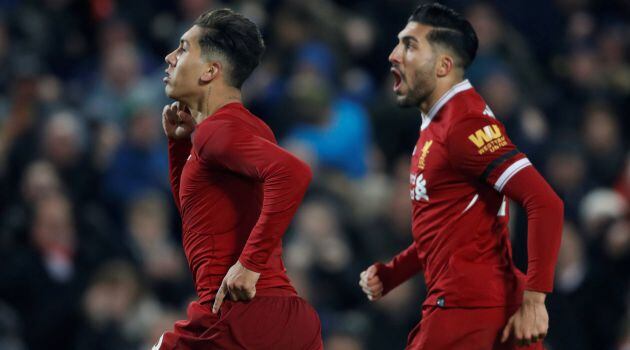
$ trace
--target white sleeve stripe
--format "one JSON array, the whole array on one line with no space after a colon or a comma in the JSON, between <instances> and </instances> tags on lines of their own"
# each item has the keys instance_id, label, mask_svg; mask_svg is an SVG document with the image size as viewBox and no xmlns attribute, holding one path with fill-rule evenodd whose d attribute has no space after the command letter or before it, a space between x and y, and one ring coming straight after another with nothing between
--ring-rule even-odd
<instances>
[{"instance_id":1,"label":"white sleeve stripe","mask_svg":"<svg viewBox=\"0 0 630 350\"><path fill-rule=\"evenodd\" d=\"M526 167L532 165L528 158L524 158L517 161L511 165L500 175L498 179L494 185L494 187L497 191L501 192L503 188L510 179L518 172Z\"/></svg>"}]
</instances>

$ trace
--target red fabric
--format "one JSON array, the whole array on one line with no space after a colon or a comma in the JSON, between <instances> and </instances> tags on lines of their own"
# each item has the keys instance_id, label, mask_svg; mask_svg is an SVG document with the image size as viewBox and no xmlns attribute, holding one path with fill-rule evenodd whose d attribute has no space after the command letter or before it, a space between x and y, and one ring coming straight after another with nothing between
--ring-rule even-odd
<instances>
[{"instance_id":1,"label":"red fabric","mask_svg":"<svg viewBox=\"0 0 630 350\"><path fill-rule=\"evenodd\" d=\"M192 143L190 139L182 140L177 141L169 138L168 141L169 167L169 175L171 183L173 196L176 206L181 214L181 207L179 195L179 187L182 170L190 153L192 147Z\"/></svg>"},{"instance_id":2,"label":"red fabric","mask_svg":"<svg viewBox=\"0 0 630 350\"><path fill-rule=\"evenodd\" d=\"M534 290L550 290L560 233L557 223L562 221L562 212L557 205L546 206L540 203L556 196L541 177L524 181L524 185L511 185L519 173L530 174L532 169L531 163L515 146L508 137L502 124L496 119L485 102L466 82L457 85L438 102L440 108L430 114L431 119L424 117L422 130L412 156L410 167L410 195L412 202L412 227L415 249L409 248L387 265L379 265L379 275L384 281L387 291L409 278L417 269L423 269L428 295L423 305L450 307L496 307L520 304L525 286ZM513 196L528 209L528 214L532 216L530 223L531 275L529 279L514 266L508 231L508 203L505 195ZM541 222L553 216L553 224L544 229ZM513 189L519 186L525 191L536 192L527 194Z\"/></svg>"},{"instance_id":3,"label":"red fabric","mask_svg":"<svg viewBox=\"0 0 630 350\"><path fill-rule=\"evenodd\" d=\"M387 264L377 263L376 265L379 278L383 284L383 295L387 294L390 291L413 276L422 271L422 267L417 252L415 242L406 249L395 257Z\"/></svg>"},{"instance_id":4,"label":"red fabric","mask_svg":"<svg viewBox=\"0 0 630 350\"><path fill-rule=\"evenodd\" d=\"M290 222L306 190L312 175L308 166L278 146L272 132L266 124L252 114L239 103L232 103L223 107L198 125L193 135L191 149L184 144L169 147L171 185L182 217L184 250L193 276L197 292L202 303L210 302L214 297L227 270L238 260L248 269L262 273L255 288L259 291L270 288L280 288L296 293L288 280L282 260L281 238Z\"/></svg>"},{"instance_id":5,"label":"red fabric","mask_svg":"<svg viewBox=\"0 0 630 350\"><path fill-rule=\"evenodd\" d=\"M188 319L176 322L173 331L164 333L152 350L200 350L223 349L237 350L262 349L292 350L296 349L313 350L323 349L320 322L317 314L307 302L297 296L285 296L267 297L258 295L248 303L226 300L217 314L211 313L211 306L193 302L188 307Z\"/></svg>"},{"instance_id":6,"label":"red fabric","mask_svg":"<svg viewBox=\"0 0 630 350\"><path fill-rule=\"evenodd\" d=\"M406 350L529 350L544 350L541 341L526 347L517 347L513 333L505 344L500 341L503 330L508 320L516 311L519 306L486 308L458 308L444 309L432 306L424 306L422 320L409 334Z\"/></svg>"},{"instance_id":7,"label":"red fabric","mask_svg":"<svg viewBox=\"0 0 630 350\"><path fill-rule=\"evenodd\" d=\"M532 167L528 167L513 176L504 188L504 193L526 209L528 221L528 264L526 289L534 291L549 293L553 290L554 272L561 241L563 221L563 203L539 173Z\"/></svg>"}]
</instances>

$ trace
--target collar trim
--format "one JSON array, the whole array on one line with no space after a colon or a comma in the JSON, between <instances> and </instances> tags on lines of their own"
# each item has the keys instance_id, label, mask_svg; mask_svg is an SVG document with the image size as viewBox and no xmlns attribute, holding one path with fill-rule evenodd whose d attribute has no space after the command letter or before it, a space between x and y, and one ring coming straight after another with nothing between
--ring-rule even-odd
<instances>
[{"instance_id":1,"label":"collar trim","mask_svg":"<svg viewBox=\"0 0 630 350\"><path fill-rule=\"evenodd\" d=\"M443 106L448 102L456 95L461 92L468 90L472 88L472 86L468 79L466 79L455 85L440 97L437 102L433 105L427 114L421 113L422 118L421 131L427 128L431 121Z\"/></svg>"}]
</instances>

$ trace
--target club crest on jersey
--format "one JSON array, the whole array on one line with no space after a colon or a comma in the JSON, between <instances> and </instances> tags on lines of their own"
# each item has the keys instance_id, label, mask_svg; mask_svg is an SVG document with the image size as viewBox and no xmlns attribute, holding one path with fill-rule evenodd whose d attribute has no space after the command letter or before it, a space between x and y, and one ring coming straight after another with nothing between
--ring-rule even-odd
<instances>
[{"instance_id":1,"label":"club crest on jersey","mask_svg":"<svg viewBox=\"0 0 630 350\"><path fill-rule=\"evenodd\" d=\"M423 146L421 152L422 152L419 158L418 163L418 168L420 169L424 169L425 167L425 161L427 156L429 152L429 150L433 142L433 140L429 140L431 141L426 141Z\"/></svg>"},{"instance_id":2,"label":"club crest on jersey","mask_svg":"<svg viewBox=\"0 0 630 350\"><path fill-rule=\"evenodd\" d=\"M468 138L478 149L478 153L481 155L487 152L493 152L508 144L505 138L502 134L500 129L498 125L493 124L491 125L487 125L471 134Z\"/></svg>"}]
</instances>

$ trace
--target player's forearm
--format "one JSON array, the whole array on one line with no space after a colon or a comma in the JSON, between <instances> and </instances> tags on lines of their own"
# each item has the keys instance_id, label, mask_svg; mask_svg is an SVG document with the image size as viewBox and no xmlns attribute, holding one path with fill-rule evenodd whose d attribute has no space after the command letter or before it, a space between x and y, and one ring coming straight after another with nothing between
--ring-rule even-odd
<instances>
[{"instance_id":1,"label":"player's forearm","mask_svg":"<svg viewBox=\"0 0 630 350\"><path fill-rule=\"evenodd\" d=\"M528 223L528 236L527 240L528 252L528 264L526 290L548 293L553 290L554 271L561 240L563 220L563 203L553 190L536 170L532 167L528 167L517 174L508 182L504 189L504 193L524 207L527 213Z\"/></svg>"},{"instance_id":2,"label":"player's forearm","mask_svg":"<svg viewBox=\"0 0 630 350\"><path fill-rule=\"evenodd\" d=\"M312 177L312 172L306 164L286 153L275 160L274 164L270 164L269 168L261 172L265 174L263 188L263 205L259 219L252 231L244 248L239 260L243 266L252 271L259 272L263 270L273 251L284 234L305 194Z\"/></svg>"},{"instance_id":3,"label":"player's forearm","mask_svg":"<svg viewBox=\"0 0 630 350\"><path fill-rule=\"evenodd\" d=\"M192 146L191 139L179 140L175 140L168 138L169 178L172 191L177 208L181 211L179 200L179 187L181 175L184 166L190 153Z\"/></svg>"},{"instance_id":4,"label":"player's forearm","mask_svg":"<svg viewBox=\"0 0 630 350\"><path fill-rule=\"evenodd\" d=\"M418 256L416 247L414 242L406 249L400 253L389 262L387 264L377 263L377 273L383 284L383 295L387 293L418 273L422 270L422 265Z\"/></svg>"}]
</instances>

